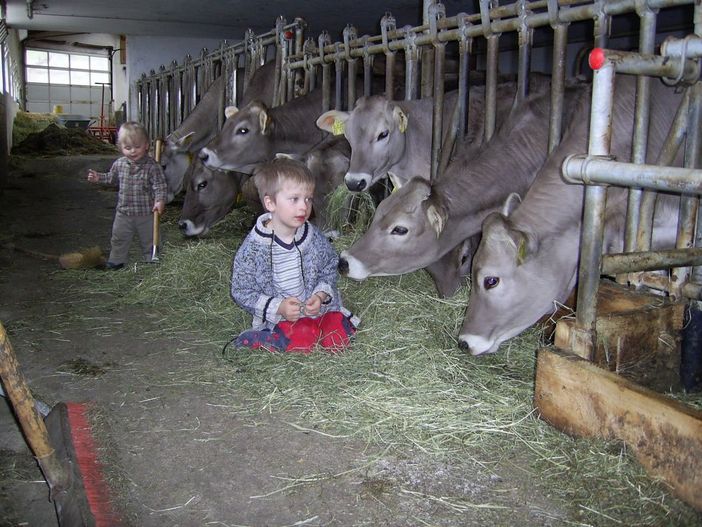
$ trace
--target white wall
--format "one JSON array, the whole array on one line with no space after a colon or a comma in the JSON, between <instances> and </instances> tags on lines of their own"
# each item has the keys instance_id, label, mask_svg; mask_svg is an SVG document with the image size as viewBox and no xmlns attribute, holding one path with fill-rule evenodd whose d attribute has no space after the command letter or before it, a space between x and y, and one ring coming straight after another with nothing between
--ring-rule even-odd
<instances>
[{"instance_id":1,"label":"white wall","mask_svg":"<svg viewBox=\"0 0 702 527\"><path fill-rule=\"evenodd\" d=\"M127 62L125 74L127 86L132 86L134 82L140 78L143 72L149 76L151 69L158 71L161 64L168 68L174 59L179 64L184 63L185 55L190 54L194 60L199 57L202 49L207 48L209 52L218 49L222 40L185 38L138 36L127 36ZM136 116L136 104L133 94L130 94L130 103L128 114L130 119Z\"/></svg>"}]
</instances>

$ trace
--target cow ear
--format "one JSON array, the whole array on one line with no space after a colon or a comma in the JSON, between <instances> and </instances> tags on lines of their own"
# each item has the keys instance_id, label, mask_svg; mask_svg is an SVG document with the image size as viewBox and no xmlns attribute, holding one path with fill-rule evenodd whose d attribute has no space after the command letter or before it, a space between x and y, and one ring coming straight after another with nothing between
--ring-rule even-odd
<instances>
[{"instance_id":1,"label":"cow ear","mask_svg":"<svg viewBox=\"0 0 702 527\"><path fill-rule=\"evenodd\" d=\"M408 116L404 112L399 106L394 106L393 111L393 116L401 133L403 133L406 131L408 123Z\"/></svg>"},{"instance_id":2,"label":"cow ear","mask_svg":"<svg viewBox=\"0 0 702 527\"><path fill-rule=\"evenodd\" d=\"M176 144L177 148L182 149L187 149L187 148L192 142L195 132L190 132L181 138L177 140L175 144Z\"/></svg>"},{"instance_id":3,"label":"cow ear","mask_svg":"<svg viewBox=\"0 0 702 527\"><path fill-rule=\"evenodd\" d=\"M518 244L517 245L517 251L516 262L519 267L530 259L536 251L538 247L538 240L528 233L521 231L517 231L520 235Z\"/></svg>"},{"instance_id":4,"label":"cow ear","mask_svg":"<svg viewBox=\"0 0 702 527\"><path fill-rule=\"evenodd\" d=\"M265 135L269 133L272 121L272 120L265 108L262 108L259 114L259 122L260 126L261 134Z\"/></svg>"},{"instance_id":5,"label":"cow ear","mask_svg":"<svg viewBox=\"0 0 702 527\"><path fill-rule=\"evenodd\" d=\"M443 231L445 225L448 218L448 212L442 200L438 198L436 194L430 193L428 197L424 200L423 205L429 223L435 231L437 238L440 236Z\"/></svg>"},{"instance_id":6,"label":"cow ear","mask_svg":"<svg viewBox=\"0 0 702 527\"><path fill-rule=\"evenodd\" d=\"M519 203L521 203L521 196L517 193L510 193L508 197L506 198L501 211L502 215L506 217L509 217L513 211L517 208Z\"/></svg>"},{"instance_id":7,"label":"cow ear","mask_svg":"<svg viewBox=\"0 0 702 527\"><path fill-rule=\"evenodd\" d=\"M387 174L393 187L392 191L398 190L398 189L402 187L404 183L401 179L397 177L397 175L391 172L388 172Z\"/></svg>"},{"instance_id":8,"label":"cow ear","mask_svg":"<svg viewBox=\"0 0 702 527\"><path fill-rule=\"evenodd\" d=\"M235 115L240 110L235 106L227 106L225 109L225 117L228 119Z\"/></svg>"},{"instance_id":9,"label":"cow ear","mask_svg":"<svg viewBox=\"0 0 702 527\"><path fill-rule=\"evenodd\" d=\"M331 133L335 135L342 135L344 132L344 126L350 115L349 112L335 110L331 110L324 113L317 119L316 124L320 129Z\"/></svg>"}]
</instances>

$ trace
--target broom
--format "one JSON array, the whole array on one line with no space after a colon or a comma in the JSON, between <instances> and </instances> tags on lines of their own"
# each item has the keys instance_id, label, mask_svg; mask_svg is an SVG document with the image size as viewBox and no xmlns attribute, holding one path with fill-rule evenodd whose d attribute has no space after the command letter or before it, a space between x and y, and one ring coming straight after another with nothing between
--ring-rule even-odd
<instances>
[{"instance_id":1,"label":"broom","mask_svg":"<svg viewBox=\"0 0 702 527\"><path fill-rule=\"evenodd\" d=\"M75 252L58 255L50 254L19 247L11 243L1 245L5 248L16 251L34 257L47 260L57 260L62 269L87 269L105 266L106 259L101 249L97 246L95 246Z\"/></svg>"},{"instance_id":2,"label":"broom","mask_svg":"<svg viewBox=\"0 0 702 527\"><path fill-rule=\"evenodd\" d=\"M0 377L28 444L35 456L50 489L50 499L55 505L60 527L115 527L122 524L121 518L115 511L109 498L108 487L103 477L87 417L85 405L74 403L57 403L43 422L35 407L34 400L19 367L14 351L8 338L4 326L0 322Z\"/></svg>"}]
</instances>

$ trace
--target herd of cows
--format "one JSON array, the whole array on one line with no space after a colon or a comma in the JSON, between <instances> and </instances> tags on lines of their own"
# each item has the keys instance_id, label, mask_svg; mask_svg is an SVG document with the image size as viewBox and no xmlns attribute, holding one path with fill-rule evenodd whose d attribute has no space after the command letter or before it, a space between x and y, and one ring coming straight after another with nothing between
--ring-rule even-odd
<instances>
[{"instance_id":1,"label":"herd of cows","mask_svg":"<svg viewBox=\"0 0 702 527\"><path fill-rule=\"evenodd\" d=\"M351 192L368 192L378 182L389 177L395 190L379 203L368 231L340 255L339 272L353 279L363 280L373 276L398 275L424 268L430 273L441 296L455 295L464 276L472 275L472 286L464 323L458 337L459 346L475 355L497 351L501 343L523 331L568 298L576 283L584 186L565 183L561 176L561 163L570 154L587 152L592 84L575 78L567 83L563 113L564 131L560 145L549 154L550 81L546 76L534 74L530 77L530 96L518 99L516 82L500 83L497 90L497 131L489 141L483 141L485 88L471 86L466 138L458 141L448 167L434 180L430 179L432 128L432 100L392 101L378 95L360 98L351 112L333 110L323 113L321 89L271 108L273 69L267 64L253 74L239 108L227 107L223 129L217 127L223 81L216 81L181 126L168 136L161 159L166 176L170 200L184 189L185 195L179 226L185 236L201 236L232 209L237 195L253 183L249 176L256 165L283 153L304 161L317 179L314 204L315 223L324 230L326 201L332 190L344 183ZM621 74L616 83L611 152L619 160L628 161L631 157L636 79ZM652 83L648 152L658 153L666 137L682 95L659 82ZM626 190L610 188L606 212L605 250L610 252L622 249L626 199ZM672 196L661 195L656 206L653 247L674 246L677 225L677 200ZM444 128L448 128L456 103L455 92L448 92L444 104Z\"/></svg>"}]
</instances>

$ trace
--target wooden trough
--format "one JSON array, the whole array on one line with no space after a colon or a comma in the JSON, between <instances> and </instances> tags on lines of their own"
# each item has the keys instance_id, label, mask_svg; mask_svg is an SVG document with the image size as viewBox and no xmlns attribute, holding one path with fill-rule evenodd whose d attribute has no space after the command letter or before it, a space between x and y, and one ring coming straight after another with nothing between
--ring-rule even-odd
<instances>
[{"instance_id":1,"label":"wooden trough","mask_svg":"<svg viewBox=\"0 0 702 527\"><path fill-rule=\"evenodd\" d=\"M596 326L597 342L594 361L590 362L573 353L569 345L574 320L562 320L557 323L555 345L538 350L534 403L542 418L557 428L571 435L620 440L624 442L650 474L665 481L675 495L702 511L702 413L639 384L640 382L665 391L677 386L680 351L680 332L682 328L684 304L670 302L658 296L636 292L608 281L602 281L599 288Z\"/></svg>"}]
</instances>

